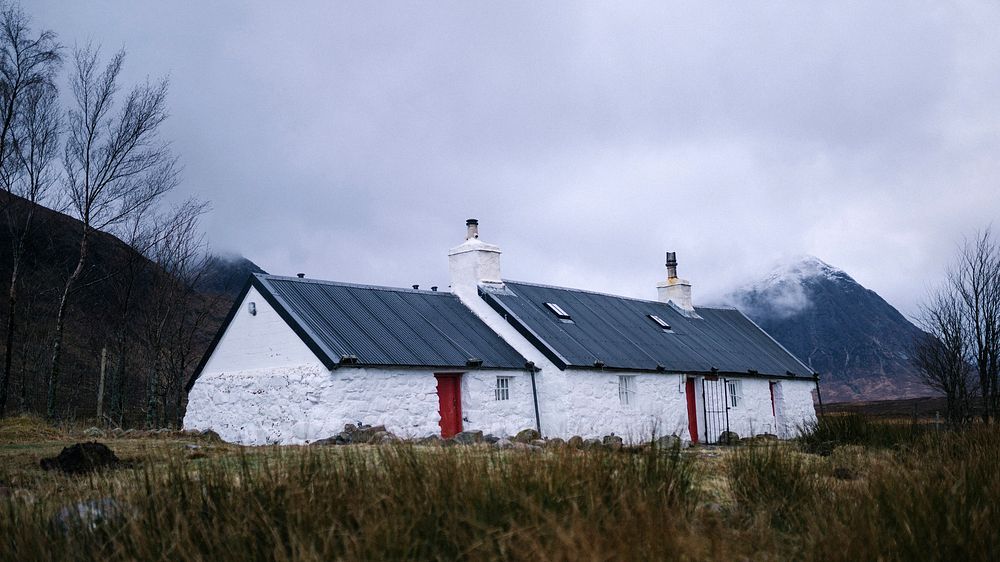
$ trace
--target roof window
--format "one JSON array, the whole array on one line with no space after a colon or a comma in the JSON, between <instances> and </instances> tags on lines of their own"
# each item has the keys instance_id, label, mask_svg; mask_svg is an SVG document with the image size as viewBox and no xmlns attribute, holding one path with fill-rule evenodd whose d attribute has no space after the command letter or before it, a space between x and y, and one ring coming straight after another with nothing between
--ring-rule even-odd
<instances>
[{"instance_id":1,"label":"roof window","mask_svg":"<svg viewBox=\"0 0 1000 562\"><path fill-rule=\"evenodd\" d=\"M658 316L657 315L649 314L648 317L652 320L661 328L665 331L671 330L671 326L665 321Z\"/></svg>"},{"instance_id":2,"label":"roof window","mask_svg":"<svg viewBox=\"0 0 1000 562\"><path fill-rule=\"evenodd\" d=\"M571 316L563 309L557 304L553 303L544 303L546 307L550 309L559 319L566 320L570 320Z\"/></svg>"}]
</instances>

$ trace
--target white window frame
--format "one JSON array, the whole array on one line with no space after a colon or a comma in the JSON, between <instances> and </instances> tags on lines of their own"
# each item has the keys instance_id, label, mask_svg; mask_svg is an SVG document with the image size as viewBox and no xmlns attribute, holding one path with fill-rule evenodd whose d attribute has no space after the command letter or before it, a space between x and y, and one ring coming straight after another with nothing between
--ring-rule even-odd
<instances>
[{"instance_id":1,"label":"white window frame","mask_svg":"<svg viewBox=\"0 0 1000 562\"><path fill-rule=\"evenodd\" d=\"M633 375L619 375L618 380L619 398L621 406L632 407L636 404L637 394L636 377Z\"/></svg>"},{"instance_id":2,"label":"white window frame","mask_svg":"<svg viewBox=\"0 0 1000 562\"><path fill-rule=\"evenodd\" d=\"M743 403L742 380L740 379L728 379L726 382L726 387L728 403L729 408L734 409L738 409L742 407Z\"/></svg>"},{"instance_id":3,"label":"white window frame","mask_svg":"<svg viewBox=\"0 0 1000 562\"><path fill-rule=\"evenodd\" d=\"M510 390L513 377L507 376L496 376L496 385L494 389L494 401L510 401Z\"/></svg>"},{"instance_id":4,"label":"white window frame","mask_svg":"<svg viewBox=\"0 0 1000 562\"><path fill-rule=\"evenodd\" d=\"M558 318L567 320L571 318L570 314L565 311L562 307L555 303L547 302L543 303L548 307L550 311L554 313Z\"/></svg>"}]
</instances>

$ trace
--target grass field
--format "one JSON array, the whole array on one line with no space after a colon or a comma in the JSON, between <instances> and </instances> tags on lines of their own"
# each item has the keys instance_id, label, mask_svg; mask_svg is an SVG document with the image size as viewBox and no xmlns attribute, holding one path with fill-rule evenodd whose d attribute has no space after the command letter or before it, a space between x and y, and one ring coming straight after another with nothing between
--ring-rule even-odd
<instances>
[{"instance_id":1,"label":"grass field","mask_svg":"<svg viewBox=\"0 0 1000 562\"><path fill-rule=\"evenodd\" d=\"M37 462L84 437L23 418L0 422L0 560L335 560L419 559L608 560L628 559L869 560L995 560L1000 554L1000 429L980 426L954 433L852 416L828 416L807 436L795 442L747 444L724 448L605 450L548 449L538 452L466 447L373 446L244 448L178 434L103 439L129 466L99 474L71 477L40 470ZM63 509L83 502L99 508L102 518Z\"/></svg>"}]
</instances>

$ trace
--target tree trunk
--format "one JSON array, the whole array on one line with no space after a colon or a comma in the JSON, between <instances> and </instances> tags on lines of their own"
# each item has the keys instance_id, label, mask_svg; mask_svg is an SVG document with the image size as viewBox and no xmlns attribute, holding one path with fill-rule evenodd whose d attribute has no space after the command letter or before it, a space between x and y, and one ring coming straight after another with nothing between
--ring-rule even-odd
<instances>
[{"instance_id":1,"label":"tree trunk","mask_svg":"<svg viewBox=\"0 0 1000 562\"><path fill-rule=\"evenodd\" d=\"M55 406L56 390L60 373L60 365L65 317L68 307L71 290L83 271L88 253L89 231L85 225L81 238L79 259L75 268L67 280L59 304L55 325L52 361L49 377L46 410L46 417L51 420L55 419Z\"/></svg>"},{"instance_id":2,"label":"tree trunk","mask_svg":"<svg viewBox=\"0 0 1000 562\"><path fill-rule=\"evenodd\" d=\"M14 340L15 320L15 313L17 298L17 292L18 264L15 264L12 271L11 280L8 297L8 316L6 324L5 339L4 368L0 381L0 418L5 417L9 385L12 366Z\"/></svg>"}]
</instances>

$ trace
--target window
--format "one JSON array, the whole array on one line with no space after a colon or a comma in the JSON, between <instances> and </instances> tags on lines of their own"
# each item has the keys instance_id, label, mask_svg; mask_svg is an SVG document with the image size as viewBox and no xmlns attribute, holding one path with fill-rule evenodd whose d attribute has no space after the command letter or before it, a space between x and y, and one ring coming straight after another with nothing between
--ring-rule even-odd
<instances>
[{"instance_id":1,"label":"window","mask_svg":"<svg viewBox=\"0 0 1000 562\"><path fill-rule=\"evenodd\" d=\"M512 377L499 376L496 380L495 397L495 401L505 401L509 400L510 392L510 382Z\"/></svg>"},{"instance_id":2,"label":"window","mask_svg":"<svg viewBox=\"0 0 1000 562\"><path fill-rule=\"evenodd\" d=\"M736 408L740 407L743 401L742 388L742 380L729 380L726 382L727 386L727 390L729 405L732 408Z\"/></svg>"},{"instance_id":3,"label":"window","mask_svg":"<svg viewBox=\"0 0 1000 562\"><path fill-rule=\"evenodd\" d=\"M548 307L558 318L568 320L572 317L568 313L557 304L553 303L545 303L546 307Z\"/></svg>"},{"instance_id":4,"label":"window","mask_svg":"<svg viewBox=\"0 0 1000 562\"><path fill-rule=\"evenodd\" d=\"M619 393L620 403L626 406L634 404L636 397L636 385L634 376L619 376Z\"/></svg>"},{"instance_id":5,"label":"window","mask_svg":"<svg viewBox=\"0 0 1000 562\"><path fill-rule=\"evenodd\" d=\"M658 316L650 314L651 315L647 315L650 319L654 321L657 325L665 331L670 331L672 326Z\"/></svg>"}]
</instances>

